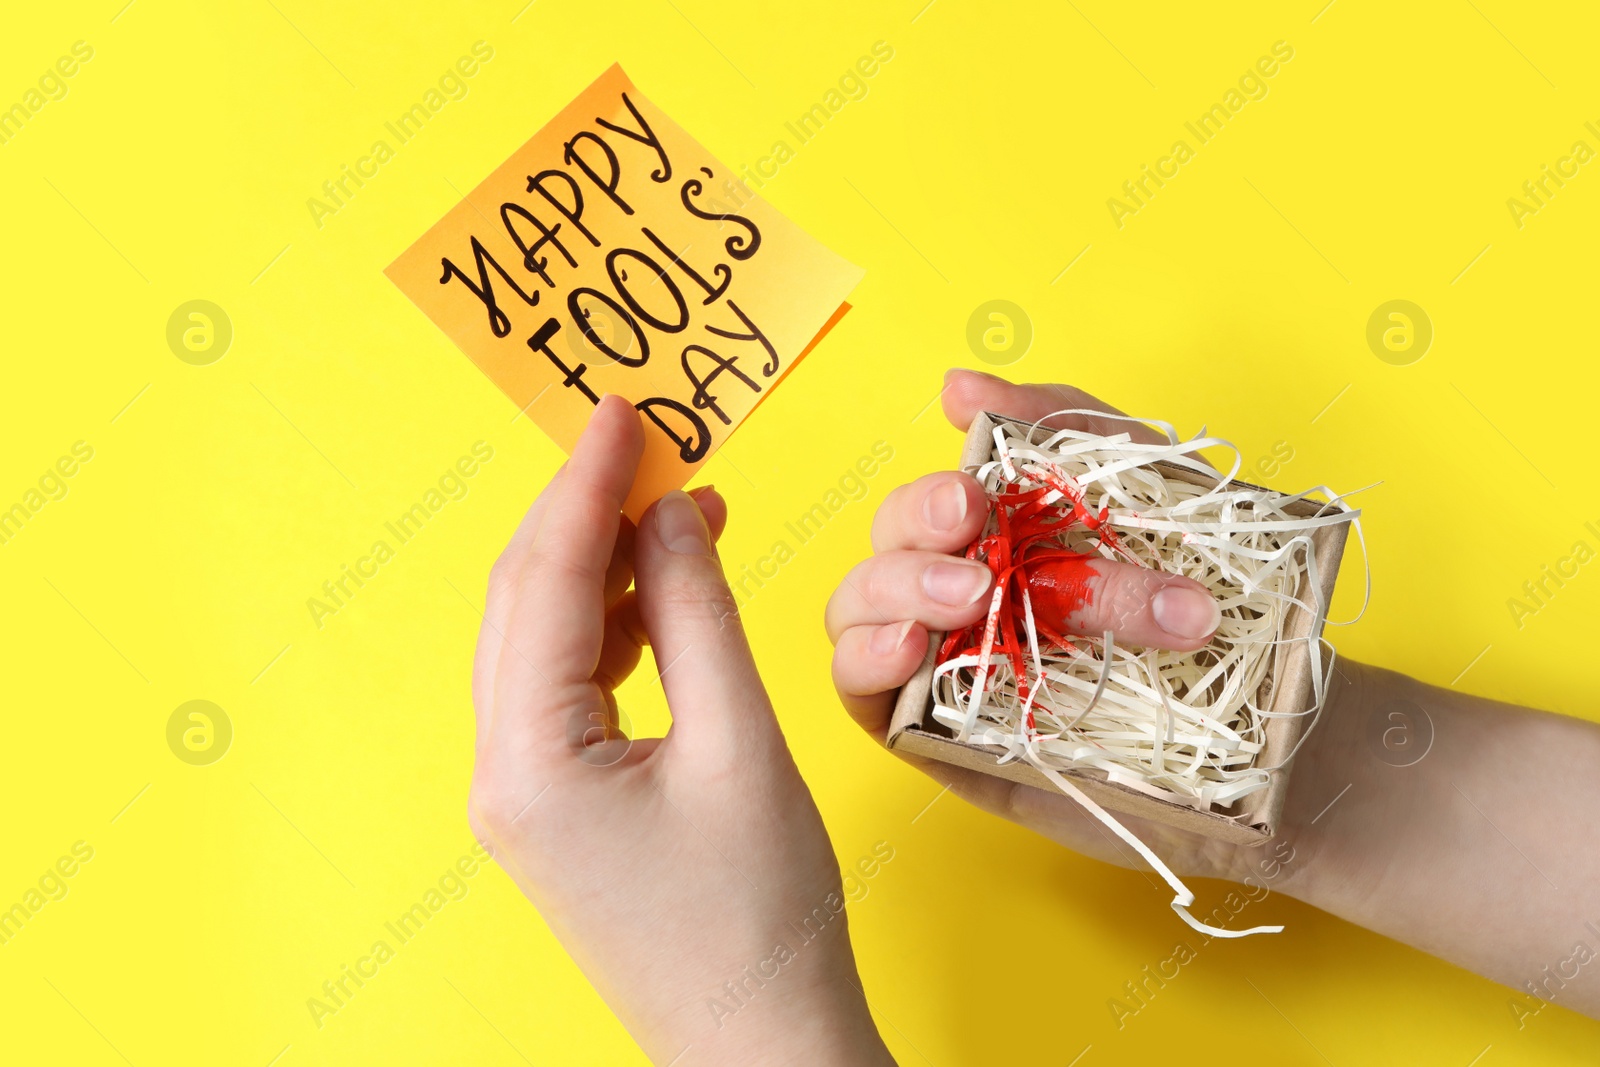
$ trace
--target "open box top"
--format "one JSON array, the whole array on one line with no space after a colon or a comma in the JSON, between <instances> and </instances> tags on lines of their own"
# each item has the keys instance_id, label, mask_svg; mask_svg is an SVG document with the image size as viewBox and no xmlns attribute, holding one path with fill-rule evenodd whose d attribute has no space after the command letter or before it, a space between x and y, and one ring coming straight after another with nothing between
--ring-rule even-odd
<instances>
[{"instance_id":1,"label":"open box top","mask_svg":"<svg viewBox=\"0 0 1600 1067\"><path fill-rule=\"evenodd\" d=\"M1257 844L1272 836L1288 792L1288 759L1302 736L1313 700L1312 664L1307 640L1320 636L1324 613L1331 598L1348 531L1346 522L1317 527L1309 533L1320 589L1308 589L1303 578L1295 598L1306 610L1293 611L1284 634L1290 640L1276 648L1272 668L1263 684L1270 714L1258 765L1276 767L1266 787L1238 800L1231 813L1171 801L1110 780L1101 769L1085 768L1062 772L1103 807L1234 843ZM924 757L1052 791L1057 789L1040 771L1022 760L998 763L1006 751L998 747L957 741L949 730L932 718L932 685L935 659L944 635L931 633L926 658L918 671L899 692L887 736L888 747L907 754ZM966 439L960 468L971 472L993 458L993 429L1006 423L1031 442L1041 442L1054 431L1026 421L982 412L974 420ZM1168 479L1210 487L1216 480L1172 464L1158 461L1151 464ZM1299 499L1283 510L1305 518L1325 513L1329 504ZM1271 491L1235 479L1227 485L1245 490Z\"/></svg>"}]
</instances>

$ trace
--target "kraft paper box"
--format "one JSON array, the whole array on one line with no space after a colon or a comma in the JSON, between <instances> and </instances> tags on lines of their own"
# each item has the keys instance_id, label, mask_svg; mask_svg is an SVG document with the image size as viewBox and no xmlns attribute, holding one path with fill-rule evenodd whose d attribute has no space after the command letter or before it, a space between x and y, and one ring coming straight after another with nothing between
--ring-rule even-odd
<instances>
[{"instance_id":1,"label":"kraft paper box","mask_svg":"<svg viewBox=\"0 0 1600 1067\"><path fill-rule=\"evenodd\" d=\"M1267 787L1239 800L1232 809L1207 810L1158 798L1111 781L1099 769L1077 769L1064 772L1078 787L1105 808L1238 844L1259 844L1273 835L1287 795L1290 765L1273 772ZM932 718L932 681L936 655L944 635L931 634L927 657L916 675L899 691L886 743L892 750L969 769L1054 792L1060 791L1033 766L1018 760L999 764L1004 749L956 741L952 732ZM1306 641L1294 640L1279 647L1259 701L1273 714L1288 716L1313 707L1312 667ZM1338 523L1319 527L1311 535L1322 604L1330 603L1349 524ZM960 466L971 473L993 456L993 427L1007 423L1026 437L1033 422L982 412L969 429ZM1308 723L1305 716L1272 718L1266 727L1266 743L1257 765L1279 765L1293 751ZM1294 612L1284 634L1292 640L1319 636L1324 617L1314 610L1313 590L1301 588L1295 598L1312 610ZM1155 463L1166 478L1211 486L1203 476L1169 464ZM1314 516L1326 507L1312 501L1298 501L1284 509L1297 515ZM1029 439L1040 442L1051 432L1039 427ZM1235 480L1230 486L1258 490L1263 488Z\"/></svg>"}]
</instances>

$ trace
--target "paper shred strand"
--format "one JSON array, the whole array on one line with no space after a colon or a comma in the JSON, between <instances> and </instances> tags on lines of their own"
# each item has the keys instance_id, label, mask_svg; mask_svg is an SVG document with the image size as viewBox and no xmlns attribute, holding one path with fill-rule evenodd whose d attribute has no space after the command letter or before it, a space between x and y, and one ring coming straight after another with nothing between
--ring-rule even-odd
<instances>
[{"instance_id":1,"label":"paper shred strand","mask_svg":"<svg viewBox=\"0 0 1600 1067\"><path fill-rule=\"evenodd\" d=\"M1313 723L1323 703L1334 654L1316 625L1305 639L1287 637L1302 590L1312 591L1319 623L1325 615L1310 534L1322 526L1348 522L1360 533L1359 513L1324 487L1291 495L1230 484L1240 467L1236 448L1204 433L1181 441L1170 424L1150 423L1164 430L1165 442L1135 442L1127 432L1107 436L1053 429L1037 444L1008 423L995 426L993 457L974 472L992 503L990 521L966 554L995 573L994 592L983 622L947 635L936 659L933 714L962 740L1002 748L1001 762L1025 759L1134 849L1175 889L1173 908L1190 926L1211 936L1232 937L1280 931L1281 926L1229 931L1206 926L1188 913L1193 896L1148 847L1066 778L1062 771L1097 768L1111 780L1166 800L1224 814L1242 798L1266 787L1276 767L1258 765L1271 712L1265 687L1279 653L1303 639L1312 667ZM1097 638L1066 635L1072 569L1099 557L1190 577L1211 590L1223 612L1214 640L1195 653L1119 648L1109 630ZM1234 465L1225 475L1204 464L1195 453L1210 446L1234 449ZM1168 478L1153 464L1163 462L1206 476L1207 486ZM1286 508L1319 492L1329 498L1312 517L1290 514ZM1099 412L1068 411L1108 419L1142 422Z\"/></svg>"}]
</instances>

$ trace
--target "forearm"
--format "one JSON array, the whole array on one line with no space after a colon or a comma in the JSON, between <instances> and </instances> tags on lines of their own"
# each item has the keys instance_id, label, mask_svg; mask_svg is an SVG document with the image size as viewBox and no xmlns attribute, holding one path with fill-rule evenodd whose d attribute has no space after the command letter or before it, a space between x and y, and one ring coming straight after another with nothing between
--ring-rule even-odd
<instances>
[{"instance_id":1,"label":"forearm","mask_svg":"<svg viewBox=\"0 0 1600 1067\"><path fill-rule=\"evenodd\" d=\"M1467 696L1373 667L1343 661L1339 666L1324 716L1295 763L1282 833L1297 855L1281 888L1298 899L1530 994L1591 1015L1600 1015L1600 850L1595 847L1600 809L1600 725Z\"/></svg>"}]
</instances>

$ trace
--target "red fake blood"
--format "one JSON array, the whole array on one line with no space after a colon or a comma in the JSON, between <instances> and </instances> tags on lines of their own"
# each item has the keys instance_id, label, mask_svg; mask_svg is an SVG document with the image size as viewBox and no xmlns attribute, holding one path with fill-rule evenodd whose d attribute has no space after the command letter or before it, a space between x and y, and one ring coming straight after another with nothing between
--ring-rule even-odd
<instances>
[{"instance_id":1,"label":"red fake blood","mask_svg":"<svg viewBox=\"0 0 1600 1067\"><path fill-rule=\"evenodd\" d=\"M1093 603L1095 590L1092 581L1096 575L1089 562L1092 557L1086 554L1064 553L1058 558L1037 561L1027 569L1026 584L1037 627L1047 625L1057 633L1064 632L1068 620L1083 608Z\"/></svg>"},{"instance_id":2,"label":"red fake blood","mask_svg":"<svg viewBox=\"0 0 1600 1067\"><path fill-rule=\"evenodd\" d=\"M1107 508L1092 513L1084 504L1082 491L1062 471L1050 469L1029 474L1046 484L1029 491L1006 487L993 496L996 531L970 545L965 556L987 564L994 574L996 591L988 614L981 622L947 635L938 654L941 663L957 657L983 657L973 685L980 686L987 678L989 657L1002 655L1011 665L1020 701L1027 702L1031 687L1025 656L1029 648L1024 599L1025 590L1041 648L1083 654L1068 633L1070 617L1094 601L1094 571L1089 564L1098 554L1066 550L1069 535L1092 535L1102 546L1134 563L1140 562L1125 550L1107 522ZM1028 730L1035 729L1031 707L1025 719ZM1057 501L1043 502L1052 490L1061 494Z\"/></svg>"}]
</instances>

